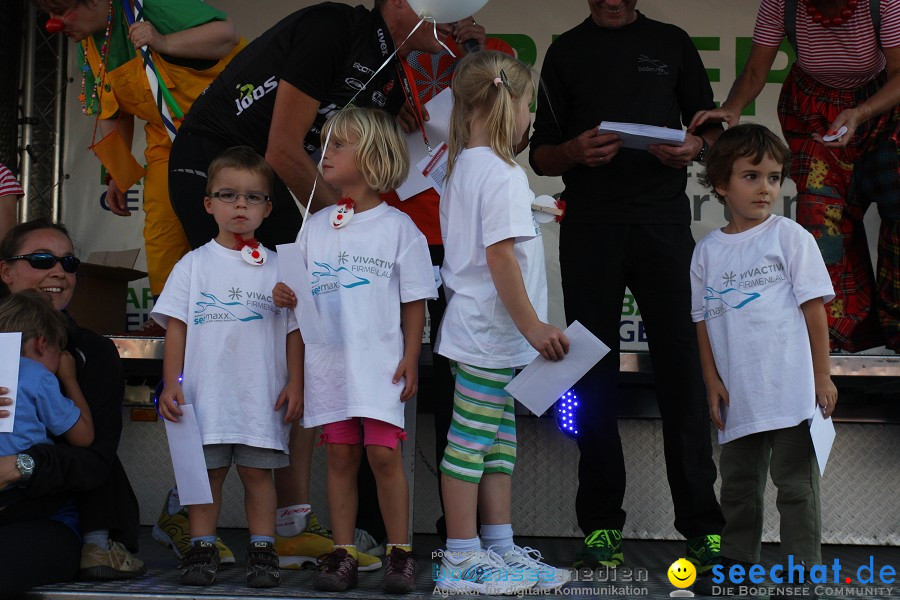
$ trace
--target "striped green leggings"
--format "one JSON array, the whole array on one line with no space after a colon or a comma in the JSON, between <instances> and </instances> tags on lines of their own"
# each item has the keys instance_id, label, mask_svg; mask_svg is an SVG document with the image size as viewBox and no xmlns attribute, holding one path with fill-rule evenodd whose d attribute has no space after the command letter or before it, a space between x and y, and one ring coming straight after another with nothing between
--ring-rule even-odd
<instances>
[{"instance_id":1,"label":"striped green leggings","mask_svg":"<svg viewBox=\"0 0 900 600\"><path fill-rule=\"evenodd\" d=\"M454 478L473 483L479 483L483 473L503 473L512 475L516 459L516 437L514 399L503 389L515 375L515 369L487 369L451 361L451 368L455 377L455 388L452 420L448 435L448 442L440 468L442 472Z\"/></svg>"}]
</instances>

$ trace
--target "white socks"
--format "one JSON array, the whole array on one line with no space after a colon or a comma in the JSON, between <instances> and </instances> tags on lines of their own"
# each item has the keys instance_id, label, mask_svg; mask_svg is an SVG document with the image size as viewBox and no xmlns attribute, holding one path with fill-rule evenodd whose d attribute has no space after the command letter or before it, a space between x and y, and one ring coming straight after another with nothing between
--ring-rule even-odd
<instances>
[{"instance_id":1,"label":"white socks","mask_svg":"<svg viewBox=\"0 0 900 600\"><path fill-rule=\"evenodd\" d=\"M167 505L166 509L169 516L174 515L183 509L181 505L177 488L172 488L167 498Z\"/></svg>"},{"instance_id":2,"label":"white socks","mask_svg":"<svg viewBox=\"0 0 900 600\"><path fill-rule=\"evenodd\" d=\"M501 555L505 552L513 547L513 529L511 524L506 524L490 525L482 524L480 530L482 545L485 549L492 548L494 552Z\"/></svg>"},{"instance_id":3,"label":"white socks","mask_svg":"<svg viewBox=\"0 0 900 600\"><path fill-rule=\"evenodd\" d=\"M306 529L308 517L311 512L311 506L308 504L300 504L276 509L276 534L282 537L290 537L298 535Z\"/></svg>"},{"instance_id":4,"label":"white socks","mask_svg":"<svg viewBox=\"0 0 900 600\"><path fill-rule=\"evenodd\" d=\"M102 550L109 551L110 549L109 530L93 530L95 531L86 532L83 537L84 545L93 544L97 546Z\"/></svg>"},{"instance_id":5,"label":"white socks","mask_svg":"<svg viewBox=\"0 0 900 600\"><path fill-rule=\"evenodd\" d=\"M447 538L447 556L452 563L459 563L466 559L473 554L481 550L481 542L477 536L470 539L461 539Z\"/></svg>"}]
</instances>

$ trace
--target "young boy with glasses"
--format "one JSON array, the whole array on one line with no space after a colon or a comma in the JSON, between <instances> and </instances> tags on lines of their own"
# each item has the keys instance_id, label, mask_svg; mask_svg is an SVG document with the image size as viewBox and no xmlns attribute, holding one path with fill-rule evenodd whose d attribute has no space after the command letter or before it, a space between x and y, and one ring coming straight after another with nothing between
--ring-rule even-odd
<instances>
[{"instance_id":1,"label":"young boy with glasses","mask_svg":"<svg viewBox=\"0 0 900 600\"><path fill-rule=\"evenodd\" d=\"M301 417L303 404L303 345L292 312L275 307L270 294L278 279L276 257L253 238L258 227L273 209L269 199L274 179L272 168L250 147L233 147L220 154L209 167L205 206L219 227L216 238L185 256L176 264L151 315L166 331L163 371L164 388L159 397L159 413L173 423L183 414L180 405L192 403L199 424L214 503L188 507L192 547L184 557L180 568L183 585L211 585L215 580L220 558L215 543L223 483L231 464L235 463L245 490L245 507L250 535L247 564L247 584L252 587L273 587L280 584L279 562L274 547L276 498L272 470L289 465L288 446L289 425Z\"/></svg>"}]
</instances>

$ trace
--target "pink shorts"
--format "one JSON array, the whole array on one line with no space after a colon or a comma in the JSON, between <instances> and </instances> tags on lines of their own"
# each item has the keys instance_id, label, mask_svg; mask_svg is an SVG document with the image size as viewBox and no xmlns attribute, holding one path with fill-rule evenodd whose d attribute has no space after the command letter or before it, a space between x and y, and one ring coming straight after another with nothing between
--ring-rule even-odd
<instances>
[{"instance_id":1,"label":"pink shorts","mask_svg":"<svg viewBox=\"0 0 900 600\"><path fill-rule=\"evenodd\" d=\"M358 445L362 443L366 446L375 445L383 446L394 450L400 440L406 440L406 432L399 427L385 422L369 418L355 417L345 420L326 424L322 426L321 443L330 444L337 444Z\"/></svg>"}]
</instances>

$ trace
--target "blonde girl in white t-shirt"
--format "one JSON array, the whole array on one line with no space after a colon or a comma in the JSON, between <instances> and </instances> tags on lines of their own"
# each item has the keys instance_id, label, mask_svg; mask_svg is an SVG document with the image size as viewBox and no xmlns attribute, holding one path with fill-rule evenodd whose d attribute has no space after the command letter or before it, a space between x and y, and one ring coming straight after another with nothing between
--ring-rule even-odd
<instances>
[{"instance_id":1,"label":"blonde girl in white t-shirt","mask_svg":"<svg viewBox=\"0 0 900 600\"><path fill-rule=\"evenodd\" d=\"M513 594L529 588L552 591L568 581L568 573L542 563L539 551L514 545L511 518L511 479L516 453L514 402L503 389L516 372L540 353L545 359L561 360L569 349L565 334L546 322L546 278L540 230L530 213L533 196L523 169L514 162L515 146L528 132L534 87L531 68L500 52L481 52L464 57L454 74L448 173L440 208L445 257L441 272L448 298L435 351L451 360L456 379L452 422L441 467L441 482L448 538L436 584L440 590L495 594ZM481 513L481 538L476 527L476 512Z\"/></svg>"},{"instance_id":2,"label":"blonde girl in white t-shirt","mask_svg":"<svg viewBox=\"0 0 900 600\"><path fill-rule=\"evenodd\" d=\"M402 184L409 170L405 139L396 121L384 111L349 107L333 115L324 125L322 173L324 181L340 191L343 197L336 206L311 216L298 238L301 257L310 275L310 292L313 296L324 329L334 338L325 343L308 343L305 347L305 399L303 425L308 428L322 425L328 470L327 494L335 549L321 560L312 582L318 590L343 591L357 585L358 554L353 542L358 498L356 477L364 447L376 481L379 503L387 534L387 567L382 589L401 594L414 590L415 567L408 535L408 488L399 441L405 438L403 404L417 392L417 369L425 318L425 300L437 296L427 241L408 216L382 202L379 195ZM296 306L296 296L281 282L272 291L277 305Z\"/></svg>"}]
</instances>

